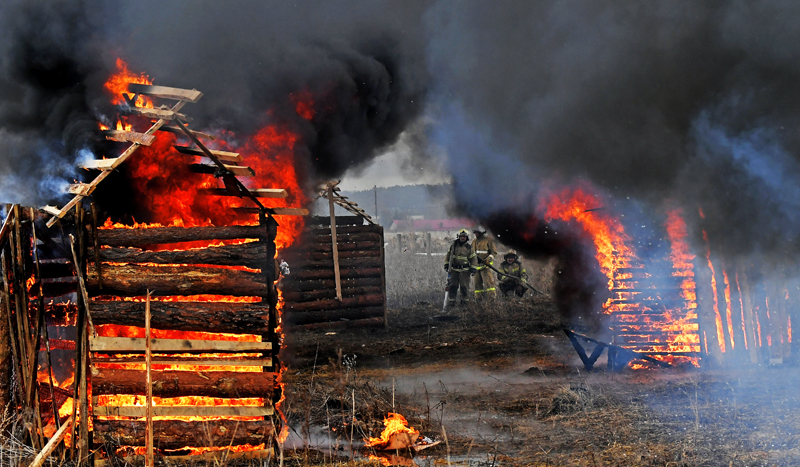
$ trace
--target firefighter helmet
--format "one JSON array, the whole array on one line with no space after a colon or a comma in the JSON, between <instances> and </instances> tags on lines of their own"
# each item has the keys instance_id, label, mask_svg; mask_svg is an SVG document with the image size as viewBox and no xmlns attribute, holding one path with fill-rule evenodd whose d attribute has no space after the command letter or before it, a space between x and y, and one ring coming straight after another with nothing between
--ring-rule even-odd
<instances>
[{"instance_id":1,"label":"firefighter helmet","mask_svg":"<svg viewBox=\"0 0 800 467\"><path fill-rule=\"evenodd\" d=\"M464 236L468 237L469 235L468 231L465 229L461 229L458 233L458 237Z\"/></svg>"},{"instance_id":2,"label":"firefighter helmet","mask_svg":"<svg viewBox=\"0 0 800 467\"><path fill-rule=\"evenodd\" d=\"M477 234L485 234L487 230L486 228L481 225L478 225L473 228L473 232Z\"/></svg>"},{"instance_id":3,"label":"firefighter helmet","mask_svg":"<svg viewBox=\"0 0 800 467\"><path fill-rule=\"evenodd\" d=\"M517 256L517 254L515 250L514 249L510 249L505 253L504 258L507 259L510 257L512 257L516 258Z\"/></svg>"}]
</instances>

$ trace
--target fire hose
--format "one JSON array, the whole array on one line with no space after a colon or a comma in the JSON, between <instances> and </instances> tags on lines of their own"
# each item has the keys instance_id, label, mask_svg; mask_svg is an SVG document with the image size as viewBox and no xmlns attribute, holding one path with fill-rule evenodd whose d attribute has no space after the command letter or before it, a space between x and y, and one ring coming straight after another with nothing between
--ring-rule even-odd
<instances>
[{"instance_id":1,"label":"fire hose","mask_svg":"<svg viewBox=\"0 0 800 467\"><path fill-rule=\"evenodd\" d=\"M480 263L497 273L498 275L507 277L512 279L516 281L536 293L540 295L544 295L544 293L537 289L532 286L526 282L521 280L521 278L514 276L509 275L502 272L497 269L490 264L486 263L482 258L477 258Z\"/></svg>"}]
</instances>

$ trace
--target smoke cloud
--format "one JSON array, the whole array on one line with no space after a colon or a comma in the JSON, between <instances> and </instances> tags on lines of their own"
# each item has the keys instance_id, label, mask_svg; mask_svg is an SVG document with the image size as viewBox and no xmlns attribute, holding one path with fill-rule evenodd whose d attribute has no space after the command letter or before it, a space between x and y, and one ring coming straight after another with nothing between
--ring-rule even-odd
<instances>
[{"instance_id":1,"label":"smoke cloud","mask_svg":"<svg viewBox=\"0 0 800 467\"><path fill-rule=\"evenodd\" d=\"M428 50L429 65L435 81L432 100L449 104L440 106L437 143L448 149L450 169L458 173L459 195L468 211L481 216L490 215L498 207L520 206L522 195L534 196L543 180L564 182L589 181L611 199L633 197L658 208L665 199L677 200L690 215L702 208L706 217L703 225L722 253L735 257L757 252L778 259L795 249L800 234L795 193L800 177L797 167L800 146L797 133L800 102L797 28L793 26L800 15L800 6L791 2L707 2L687 4L577 1L573 2L519 2L498 8L478 2L439 2L424 17L431 34ZM479 150L463 140L482 139ZM500 183L489 171L504 175L506 183Z\"/></svg>"}]
</instances>

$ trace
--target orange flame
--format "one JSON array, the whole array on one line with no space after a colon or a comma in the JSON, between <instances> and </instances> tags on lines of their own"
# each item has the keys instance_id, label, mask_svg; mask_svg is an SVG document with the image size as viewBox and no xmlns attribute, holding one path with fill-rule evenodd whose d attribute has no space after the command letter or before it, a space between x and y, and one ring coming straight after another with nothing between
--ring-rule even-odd
<instances>
[{"instance_id":1,"label":"orange flame","mask_svg":"<svg viewBox=\"0 0 800 467\"><path fill-rule=\"evenodd\" d=\"M400 414L390 412L387 417L385 417L383 422L385 427L379 438L370 437L364 446L369 447L381 447L389 444L391 436L398 433L408 433L412 435L419 435L419 431L409 426L407 420Z\"/></svg>"},{"instance_id":2,"label":"orange flame","mask_svg":"<svg viewBox=\"0 0 800 467\"><path fill-rule=\"evenodd\" d=\"M128 84L132 83L152 85L152 80L144 73L137 74L130 71L126 62L118 57L116 61L117 72L108 78L103 87L112 95L112 103L116 105L126 104L126 102L122 94L128 94ZM138 96L135 105L139 107L153 108L153 104L151 100L142 96Z\"/></svg>"},{"instance_id":3,"label":"orange flame","mask_svg":"<svg viewBox=\"0 0 800 467\"><path fill-rule=\"evenodd\" d=\"M717 282L715 274L715 270L710 255L711 257L710 247L707 234L705 230L703 230L703 237L706 243L707 248L707 252L706 256L709 268L711 272L711 281L713 301L713 307L715 315L715 321L718 340L720 349L722 353L726 353L726 345L723 325L718 302L718 295Z\"/></svg>"}]
</instances>

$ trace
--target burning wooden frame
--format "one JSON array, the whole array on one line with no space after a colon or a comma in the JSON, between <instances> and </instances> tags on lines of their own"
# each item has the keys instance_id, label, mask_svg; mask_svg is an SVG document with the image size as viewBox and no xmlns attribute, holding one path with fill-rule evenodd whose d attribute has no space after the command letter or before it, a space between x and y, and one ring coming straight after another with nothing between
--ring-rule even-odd
<instances>
[{"instance_id":1,"label":"burning wooden frame","mask_svg":"<svg viewBox=\"0 0 800 467\"><path fill-rule=\"evenodd\" d=\"M11 344L0 355L1 382L0 403L31 417L28 435L35 448L42 449L45 438L70 416L75 422L65 435L79 460L103 445L109 455L121 446L145 446L145 395L149 386L156 401L153 411L154 445L161 450L201 451L222 446L256 446L270 444L281 424L274 417L273 405L282 396L275 372L279 345L275 258L276 223L264 215L259 225L249 226L133 229L129 228L96 229L96 216L77 208L69 222L54 230L44 228L45 217L28 208L12 207L2 230L0 257L4 286L0 294L0 339ZM55 348L74 353L74 384L61 388L53 378L51 355ZM48 325L74 325L77 337L73 342L48 338ZM144 338L146 291L152 291L152 325L155 338L148 342ZM153 381L146 385L145 345L152 346ZM219 245L182 249L176 242L195 246L199 243Z\"/></svg>"}]
</instances>

